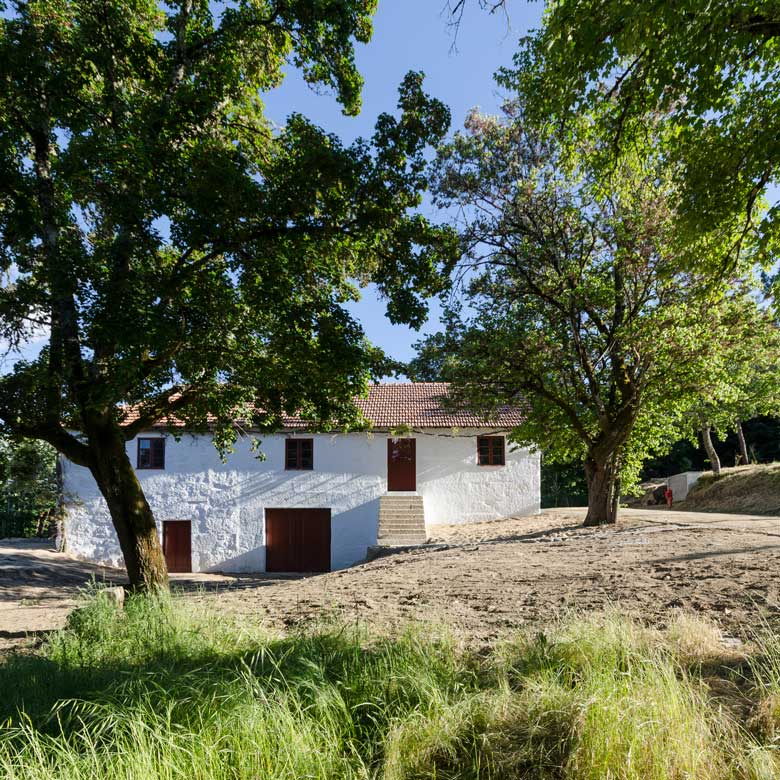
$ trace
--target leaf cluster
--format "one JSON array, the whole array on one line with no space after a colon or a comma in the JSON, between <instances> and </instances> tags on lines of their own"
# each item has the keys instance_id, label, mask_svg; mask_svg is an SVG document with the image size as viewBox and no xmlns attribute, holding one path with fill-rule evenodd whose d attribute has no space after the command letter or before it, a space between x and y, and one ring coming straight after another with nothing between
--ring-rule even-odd
<instances>
[{"instance_id":1,"label":"leaf cluster","mask_svg":"<svg viewBox=\"0 0 780 780\"><path fill-rule=\"evenodd\" d=\"M709 271L734 266L743 233L759 229L768 263L777 246L777 209L762 210L762 197L768 185L776 182L780 132L778 53L780 49L780 11L776 3L764 0L741 0L719 3L696 0L682 2L636 3L625 0L556 0L547 4L542 29L525 39L512 67L501 71L501 84L527 96L533 116L554 121L562 133L584 112L596 112L604 135L616 153L643 147L647 139L646 115L662 113L669 125L669 140L664 153L675 167L679 190L679 230L694 244L704 235L715 232L721 235L722 249ZM692 252L691 261L701 263L708 259Z\"/></svg>"},{"instance_id":2,"label":"leaf cluster","mask_svg":"<svg viewBox=\"0 0 780 780\"><path fill-rule=\"evenodd\" d=\"M4 436L0 440L0 498L4 505L36 512L45 511L55 507L58 496L58 488L56 476L56 451L44 442L27 440L18 441Z\"/></svg>"},{"instance_id":3,"label":"leaf cluster","mask_svg":"<svg viewBox=\"0 0 780 780\"><path fill-rule=\"evenodd\" d=\"M780 367L780 328L769 302L758 297L754 288L733 291L721 304L729 313L730 327L720 334L721 341L719 350L723 364L720 380L708 388L691 408L687 416L687 436L696 445L696 434L706 425L722 432L734 430L738 423L754 418L780 415L780 388L777 378Z\"/></svg>"},{"instance_id":4,"label":"leaf cluster","mask_svg":"<svg viewBox=\"0 0 780 780\"><path fill-rule=\"evenodd\" d=\"M438 143L449 127L449 110L422 92L422 74L410 73L401 84L397 115L380 115L373 138L346 145L296 113L278 130L265 118L261 94L280 85L287 61L297 65L311 83L333 91L348 115L359 111L361 78L354 65L354 43L369 40L376 0L244 0L221 7L199 0L162 4L148 0L108 4L94 0L38 0L11 5L0 23L0 249L4 284L0 292L0 336L17 345L42 328L51 338L38 360L18 363L0 382L0 416L8 430L49 440L79 463L88 455L68 430L85 432L98 421L112 420L128 439L155 420L176 417L194 428L219 427L218 441L229 448L236 412L252 410L250 422L259 428L274 428L284 412L297 411L312 421L356 421L351 399L384 364L381 352L370 345L343 305L358 296L358 286L372 280L387 299L390 318L418 326L426 316L426 297L443 289L442 270L454 256L454 234L414 213L426 185L426 149ZM133 424L122 417L123 404L141 409Z\"/></svg>"}]
</instances>

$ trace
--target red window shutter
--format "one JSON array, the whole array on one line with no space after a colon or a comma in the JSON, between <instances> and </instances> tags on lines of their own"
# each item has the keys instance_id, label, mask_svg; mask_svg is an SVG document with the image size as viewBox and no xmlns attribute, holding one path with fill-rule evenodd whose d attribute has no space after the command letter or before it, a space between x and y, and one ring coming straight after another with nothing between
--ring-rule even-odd
<instances>
[{"instance_id":1,"label":"red window shutter","mask_svg":"<svg viewBox=\"0 0 780 780\"><path fill-rule=\"evenodd\" d=\"M477 445L478 465L505 465L505 436L481 436L477 438Z\"/></svg>"},{"instance_id":2,"label":"red window shutter","mask_svg":"<svg viewBox=\"0 0 780 780\"><path fill-rule=\"evenodd\" d=\"M309 470L313 469L313 439L287 439L285 442L285 468L288 470Z\"/></svg>"}]
</instances>

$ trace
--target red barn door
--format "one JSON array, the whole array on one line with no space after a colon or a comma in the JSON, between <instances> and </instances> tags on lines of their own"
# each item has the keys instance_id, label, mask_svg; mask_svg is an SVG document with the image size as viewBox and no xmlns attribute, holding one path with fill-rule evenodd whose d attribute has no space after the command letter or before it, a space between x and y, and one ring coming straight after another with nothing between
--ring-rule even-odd
<instances>
[{"instance_id":1,"label":"red barn door","mask_svg":"<svg viewBox=\"0 0 780 780\"><path fill-rule=\"evenodd\" d=\"M331 524L331 509L287 508L265 509L266 551L266 572L330 572Z\"/></svg>"}]
</instances>

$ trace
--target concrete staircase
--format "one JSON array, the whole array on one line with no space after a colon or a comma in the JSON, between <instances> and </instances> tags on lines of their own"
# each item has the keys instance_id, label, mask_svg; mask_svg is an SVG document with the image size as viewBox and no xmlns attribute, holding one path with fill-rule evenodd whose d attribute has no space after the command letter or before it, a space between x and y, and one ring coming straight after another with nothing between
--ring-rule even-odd
<instances>
[{"instance_id":1,"label":"concrete staircase","mask_svg":"<svg viewBox=\"0 0 780 780\"><path fill-rule=\"evenodd\" d=\"M380 497L378 537L378 546L407 546L425 544L427 537L425 528L423 498L415 493L401 492L390 492Z\"/></svg>"}]
</instances>

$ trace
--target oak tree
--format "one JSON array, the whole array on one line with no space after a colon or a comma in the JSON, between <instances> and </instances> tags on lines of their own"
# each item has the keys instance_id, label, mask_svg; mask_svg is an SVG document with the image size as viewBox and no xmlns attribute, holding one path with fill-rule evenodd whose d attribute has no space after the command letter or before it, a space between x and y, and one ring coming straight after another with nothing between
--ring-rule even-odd
<instances>
[{"instance_id":1,"label":"oak tree","mask_svg":"<svg viewBox=\"0 0 780 780\"><path fill-rule=\"evenodd\" d=\"M142 589L166 585L167 575L153 515L126 452L126 442L157 421L176 418L193 430L210 428L223 451L230 448L237 414L259 429L275 428L283 412L298 412L311 421L355 421L352 397L363 390L379 356L342 305L357 296L357 284L373 281L387 298L390 318L416 325L425 317L425 297L440 288L439 265L449 257L453 243L448 229L435 227L414 212L425 186L426 147L441 140L450 120L446 107L422 93L420 74L410 74L400 87L399 116L380 115L373 138L346 146L296 113L278 130L264 115L262 94L281 84L285 64L296 64L308 81L332 92L348 115L359 112L361 80L354 63L354 44L368 42L376 0L244 0L218 5L202 0L104 2L100 0L38 0L5 4L0 23L0 250L4 275L0 298L0 337L20 345L33 333L49 334L39 358L20 362L0 380L0 417L7 432L47 441L70 460L89 469L109 507L131 584Z\"/></svg>"},{"instance_id":2,"label":"oak tree","mask_svg":"<svg viewBox=\"0 0 780 780\"><path fill-rule=\"evenodd\" d=\"M509 103L502 117L469 116L467 130L442 150L437 165L434 190L439 204L460 214L462 260L455 278L462 283L462 295L449 298L447 329L422 343L420 355L409 368L412 375L427 368L453 383L453 403L488 414L508 403L526 408L526 420L510 434L515 443L543 449L548 461L566 463L578 458L584 465L588 491L586 526L616 522L621 480L635 481L645 455L678 437L684 413L704 389L728 372L721 344L734 325L730 310L694 271L681 269L674 242L676 190L660 154L625 156L609 178L590 163L602 143L587 118L579 124L579 158L563 152L559 138L528 122L521 103Z\"/></svg>"}]
</instances>

